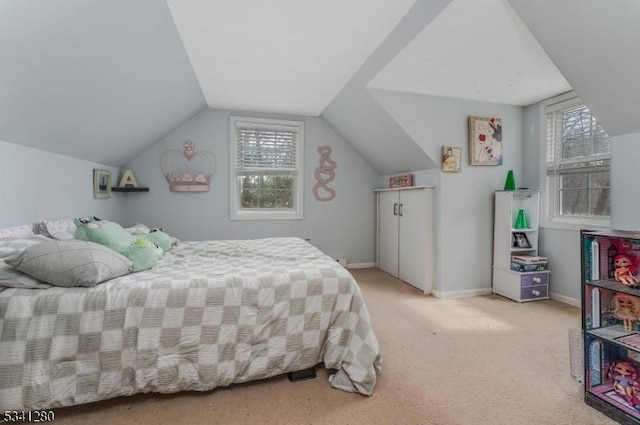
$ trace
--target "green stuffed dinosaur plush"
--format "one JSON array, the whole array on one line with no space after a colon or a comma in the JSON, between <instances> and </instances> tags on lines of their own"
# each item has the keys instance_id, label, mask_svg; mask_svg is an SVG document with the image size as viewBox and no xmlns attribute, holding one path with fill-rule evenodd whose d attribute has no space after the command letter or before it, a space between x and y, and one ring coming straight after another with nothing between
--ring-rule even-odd
<instances>
[{"instance_id":1,"label":"green stuffed dinosaur plush","mask_svg":"<svg viewBox=\"0 0 640 425\"><path fill-rule=\"evenodd\" d=\"M75 238L100 244L112 249L130 259L133 263L133 267L134 271L140 271L149 269L156 265L157 261L163 256L166 247L167 252L171 247L171 238L165 232L154 232L147 235L132 235L119 224L93 217L87 218L77 218L73 220L76 225Z\"/></svg>"}]
</instances>

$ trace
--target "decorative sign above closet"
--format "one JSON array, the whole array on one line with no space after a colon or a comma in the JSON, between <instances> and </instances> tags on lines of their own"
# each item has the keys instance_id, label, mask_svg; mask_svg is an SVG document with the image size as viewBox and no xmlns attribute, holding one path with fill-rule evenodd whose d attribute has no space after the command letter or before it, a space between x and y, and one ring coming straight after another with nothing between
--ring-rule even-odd
<instances>
[{"instance_id":1,"label":"decorative sign above closet","mask_svg":"<svg viewBox=\"0 0 640 425\"><path fill-rule=\"evenodd\" d=\"M215 156L212 152L202 151L195 152L194 143L190 140L184 141L184 151L173 150L167 152L163 155L161 163L162 171L168 181L171 192L204 192L209 190L209 186L214 177L217 166Z\"/></svg>"}]
</instances>

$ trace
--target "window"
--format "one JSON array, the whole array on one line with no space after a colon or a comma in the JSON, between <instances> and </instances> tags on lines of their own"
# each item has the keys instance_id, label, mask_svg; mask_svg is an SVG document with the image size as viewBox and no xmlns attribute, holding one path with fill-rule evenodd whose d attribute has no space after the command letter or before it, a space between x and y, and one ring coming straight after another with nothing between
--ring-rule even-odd
<instances>
[{"instance_id":1,"label":"window","mask_svg":"<svg viewBox=\"0 0 640 425\"><path fill-rule=\"evenodd\" d=\"M542 119L543 155L544 161L542 173L546 181L546 205L547 221L551 223L608 225L610 213L610 140L604 129L581 101L575 94L566 94L542 103Z\"/></svg>"},{"instance_id":2,"label":"window","mask_svg":"<svg viewBox=\"0 0 640 425\"><path fill-rule=\"evenodd\" d=\"M250 219L303 219L303 194L304 122L269 119L262 119L231 116L230 121L230 140L231 206L230 217L235 220Z\"/></svg>"}]
</instances>

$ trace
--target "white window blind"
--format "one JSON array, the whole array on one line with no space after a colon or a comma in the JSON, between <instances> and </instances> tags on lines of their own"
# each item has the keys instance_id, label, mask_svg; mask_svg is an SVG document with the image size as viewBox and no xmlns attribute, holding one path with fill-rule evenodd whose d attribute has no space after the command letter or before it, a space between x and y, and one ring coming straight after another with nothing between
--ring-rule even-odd
<instances>
[{"instance_id":1,"label":"white window blind","mask_svg":"<svg viewBox=\"0 0 640 425\"><path fill-rule=\"evenodd\" d=\"M288 174L297 172L297 146L298 132L284 129L267 129L243 128L241 122L236 129L237 141L237 169L240 174L247 174L258 173L263 174L271 172L280 173L284 171Z\"/></svg>"},{"instance_id":2,"label":"white window blind","mask_svg":"<svg viewBox=\"0 0 640 425\"><path fill-rule=\"evenodd\" d=\"M575 100L560 103L547 108L546 118L547 128L546 175L553 176L591 172L608 172L610 165L610 142L605 130L596 120L585 105L570 106Z\"/></svg>"}]
</instances>

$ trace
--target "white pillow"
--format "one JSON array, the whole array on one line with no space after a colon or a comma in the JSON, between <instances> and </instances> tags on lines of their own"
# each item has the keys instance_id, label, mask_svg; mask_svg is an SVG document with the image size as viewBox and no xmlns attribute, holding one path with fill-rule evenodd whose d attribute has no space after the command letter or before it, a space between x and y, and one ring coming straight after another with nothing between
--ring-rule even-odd
<instances>
[{"instance_id":1,"label":"white pillow","mask_svg":"<svg viewBox=\"0 0 640 425\"><path fill-rule=\"evenodd\" d=\"M53 286L44 282L43 282L17 270L0 259L0 288L5 287L32 289L46 289Z\"/></svg>"},{"instance_id":2,"label":"white pillow","mask_svg":"<svg viewBox=\"0 0 640 425\"><path fill-rule=\"evenodd\" d=\"M19 237L32 236L34 235L33 230L33 225L29 224L30 225L22 225L9 227L0 229L0 238L11 237Z\"/></svg>"},{"instance_id":3,"label":"white pillow","mask_svg":"<svg viewBox=\"0 0 640 425\"><path fill-rule=\"evenodd\" d=\"M30 246L47 241L51 241L51 239L41 235L36 235L32 233L30 236L18 237L0 237L0 259L15 256L21 253Z\"/></svg>"},{"instance_id":4,"label":"white pillow","mask_svg":"<svg viewBox=\"0 0 640 425\"><path fill-rule=\"evenodd\" d=\"M137 223L134 226L126 228L125 230L127 230L130 234L135 235L140 235L149 234L151 230L151 228L143 224Z\"/></svg>"},{"instance_id":5,"label":"white pillow","mask_svg":"<svg viewBox=\"0 0 640 425\"><path fill-rule=\"evenodd\" d=\"M59 240L65 240L74 239L75 235L76 226L72 218L67 218L69 219L43 220L39 226L39 233Z\"/></svg>"}]
</instances>

